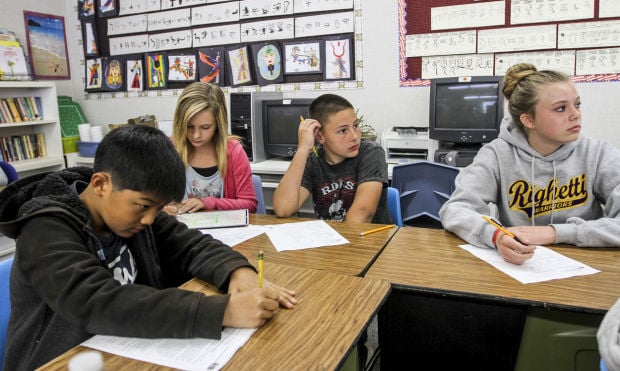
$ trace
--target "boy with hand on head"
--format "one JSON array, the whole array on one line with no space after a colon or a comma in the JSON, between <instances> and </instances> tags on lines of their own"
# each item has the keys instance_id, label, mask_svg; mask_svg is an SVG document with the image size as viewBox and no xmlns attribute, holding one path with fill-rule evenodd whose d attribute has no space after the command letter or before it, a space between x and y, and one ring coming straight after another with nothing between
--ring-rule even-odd
<instances>
[{"instance_id":1,"label":"boy with hand on head","mask_svg":"<svg viewBox=\"0 0 620 371\"><path fill-rule=\"evenodd\" d=\"M168 202L181 200L185 185L185 168L169 138L158 129L139 125L129 125L114 130L104 137L97 150L93 169L75 168L23 178L4 189L0 194L0 232L16 239L16 252L11 274L11 313L4 369L34 369L96 334L150 338L219 338L223 327L259 327L272 317L279 307L292 308L296 302L294 292L269 284L259 289L256 271L245 258L217 240L196 230L191 230L161 210ZM192 277L196 277L211 283L229 294L210 296L175 288Z\"/></svg>"},{"instance_id":2,"label":"boy with hand on head","mask_svg":"<svg viewBox=\"0 0 620 371\"><path fill-rule=\"evenodd\" d=\"M298 133L298 147L289 167L274 193L273 204L275 213L280 217L289 217L298 211L311 194L315 213L321 219L345 221L392 224L387 207L387 188L388 184L387 167L384 150L375 143L361 138L361 132L354 108L345 98L332 94L325 94L314 99L309 108L310 117L300 123ZM313 150L315 141L319 143L316 154Z\"/></svg>"}]
</instances>

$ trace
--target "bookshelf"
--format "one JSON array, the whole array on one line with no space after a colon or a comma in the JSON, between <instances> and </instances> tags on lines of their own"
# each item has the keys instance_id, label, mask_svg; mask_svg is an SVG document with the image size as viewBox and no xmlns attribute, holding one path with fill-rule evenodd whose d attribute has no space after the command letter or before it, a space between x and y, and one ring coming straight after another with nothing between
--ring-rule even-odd
<instances>
[{"instance_id":1,"label":"bookshelf","mask_svg":"<svg viewBox=\"0 0 620 371\"><path fill-rule=\"evenodd\" d=\"M45 157L19 160L9 162L14 166L20 177L30 175L44 171L60 170L65 167L63 152L56 89L54 82L48 81L0 81L0 98L33 97L39 97L42 114L42 119L13 123L0 123L0 137L5 137L43 134L45 138Z\"/></svg>"}]
</instances>

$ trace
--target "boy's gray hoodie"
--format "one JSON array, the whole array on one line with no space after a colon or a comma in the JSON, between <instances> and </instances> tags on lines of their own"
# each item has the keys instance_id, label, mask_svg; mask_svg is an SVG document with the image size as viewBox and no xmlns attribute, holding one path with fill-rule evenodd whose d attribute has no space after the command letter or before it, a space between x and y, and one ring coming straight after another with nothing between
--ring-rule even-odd
<instances>
[{"instance_id":1,"label":"boy's gray hoodie","mask_svg":"<svg viewBox=\"0 0 620 371\"><path fill-rule=\"evenodd\" d=\"M515 125L510 117L505 117L502 122L499 137L482 147L471 165L461 170L455 181L456 187L450 198L439 211L444 228L453 232L472 245L493 247L492 238L495 228L482 219L481 214L491 215L489 204L497 204L498 218L505 226L535 225L540 226L552 225L556 231L556 243L566 243L581 246L601 247L620 246L620 152L606 141L581 137L575 141L565 144L549 156L542 156L530 146L523 131Z\"/></svg>"}]
</instances>

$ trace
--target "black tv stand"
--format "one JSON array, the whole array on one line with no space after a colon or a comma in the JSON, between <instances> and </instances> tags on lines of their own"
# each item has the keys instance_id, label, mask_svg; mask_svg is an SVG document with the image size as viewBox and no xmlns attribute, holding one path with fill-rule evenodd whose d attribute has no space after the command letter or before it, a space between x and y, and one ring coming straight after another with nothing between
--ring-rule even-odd
<instances>
[{"instance_id":1,"label":"black tv stand","mask_svg":"<svg viewBox=\"0 0 620 371\"><path fill-rule=\"evenodd\" d=\"M458 167L465 167L472 163L474 158L483 144L484 143L465 143L443 142L439 141L439 147L435 152L434 161L440 163Z\"/></svg>"}]
</instances>

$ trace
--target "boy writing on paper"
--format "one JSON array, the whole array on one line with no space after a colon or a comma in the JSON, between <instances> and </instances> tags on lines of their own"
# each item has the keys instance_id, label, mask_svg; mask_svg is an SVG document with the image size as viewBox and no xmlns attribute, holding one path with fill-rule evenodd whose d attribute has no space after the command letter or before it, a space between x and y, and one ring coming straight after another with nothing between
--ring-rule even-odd
<instances>
[{"instance_id":1,"label":"boy writing on paper","mask_svg":"<svg viewBox=\"0 0 620 371\"><path fill-rule=\"evenodd\" d=\"M294 292L269 284L259 289L256 271L244 257L220 242L196 230L191 230L161 210L168 203L182 198L185 185L185 168L170 140L158 129L140 125L129 125L114 130L103 139L97 150L93 169L75 168L24 178L10 185L0 193L0 232L17 239L15 257L11 274L11 313L4 370L34 369L96 334L151 338L220 338L222 326L241 327L260 327L281 307L292 308L296 302ZM228 295L207 296L174 288L192 277L196 277L213 284Z\"/></svg>"},{"instance_id":2,"label":"boy writing on paper","mask_svg":"<svg viewBox=\"0 0 620 371\"><path fill-rule=\"evenodd\" d=\"M539 71L532 64L520 63L509 68L504 78L503 93L506 98L510 115L503 120L499 137L481 148L471 165L461 171L455 181L456 189L440 211L443 226L471 244L496 248L506 262L521 264L534 255L536 245L567 243L579 246L620 247L620 171L617 165L620 161L620 152L607 141L583 137L580 133L582 125L581 99L571 78L563 73L555 71ZM489 203L497 205L499 219L516 238L512 238L485 221L480 215L490 213Z\"/></svg>"},{"instance_id":3,"label":"boy writing on paper","mask_svg":"<svg viewBox=\"0 0 620 371\"><path fill-rule=\"evenodd\" d=\"M388 184L387 169L384 150L376 143L361 138L359 123L354 108L345 98L332 94L325 94L314 99L309 108L310 117L300 123L298 133L298 147L289 167L275 191L273 199L274 211L279 217L289 217L298 211L307 199L312 196L315 213L320 219L388 224L392 223L387 207L387 188ZM312 151L316 140L319 144L316 152Z\"/></svg>"}]
</instances>

